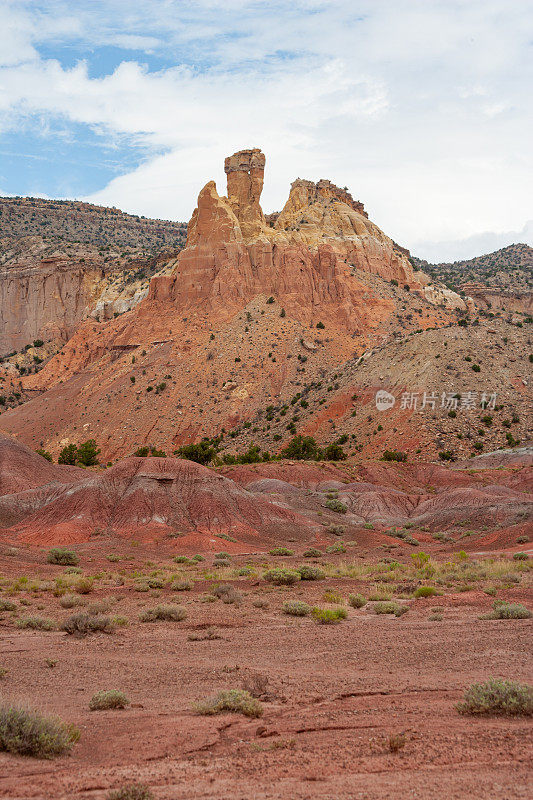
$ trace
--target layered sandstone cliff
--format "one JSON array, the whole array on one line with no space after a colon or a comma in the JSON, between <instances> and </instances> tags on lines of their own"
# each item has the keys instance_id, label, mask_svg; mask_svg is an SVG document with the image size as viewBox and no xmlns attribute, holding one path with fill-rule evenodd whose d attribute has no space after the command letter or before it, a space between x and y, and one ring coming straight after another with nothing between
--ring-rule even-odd
<instances>
[{"instance_id":1,"label":"layered sandstone cliff","mask_svg":"<svg viewBox=\"0 0 533 800\"><path fill-rule=\"evenodd\" d=\"M140 445L157 444L170 453L176 445L232 430L274 404L288 404L304 385L323 386L332 375L332 392L343 364L398 336L449 324L454 318L453 305L465 305L456 294L423 293L429 278L413 270L407 253L370 221L361 203L326 179L316 183L297 178L281 213L265 217L260 204L266 158L259 149L243 150L226 159L227 196L220 195L214 182L208 182L201 191L189 224L186 247L150 283L148 295L132 310L116 318L85 321L57 355L36 374L23 377L24 390L42 395L1 415L2 426L29 443L42 442L54 453L68 442L96 437L107 458L131 453ZM293 430L298 420L296 415L282 430Z\"/></svg>"},{"instance_id":2,"label":"layered sandstone cliff","mask_svg":"<svg viewBox=\"0 0 533 800\"><path fill-rule=\"evenodd\" d=\"M310 323L319 308L324 312L324 303L337 320L348 326L365 325L368 307L362 300L363 293L356 274L360 271L408 285L412 289L420 288L406 253L369 220L362 204L354 200L348 192L325 180L314 183L300 178L293 182L288 200L280 213L265 219L260 203L264 175L265 157L259 149L240 151L226 159L227 196L219 196L214 182L209 182L201 191L189 225L186 249L179 256L175 273L171 277L152 279L149 300L185 305L201 302L213 307L245 302L259 293L273 295L300 321Z\"/></svg>"}]
</instances>

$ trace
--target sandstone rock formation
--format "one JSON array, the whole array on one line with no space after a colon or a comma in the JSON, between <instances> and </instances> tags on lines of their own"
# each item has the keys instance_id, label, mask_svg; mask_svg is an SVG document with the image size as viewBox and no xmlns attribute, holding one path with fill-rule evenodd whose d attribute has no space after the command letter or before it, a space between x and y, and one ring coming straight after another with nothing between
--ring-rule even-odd
<instances>
[{"instance_id":1,"label":"sandstone rock formation","mask_svg":"<svg viewBox=\"0 0 533 800\"><path fill-rule=\"evenodd\" d=\"M414 273L407 253L370 221L361 203L326 179L315 183L297 178L282 211L265 219L260 205L265 159L260 150L251 148L226 159L227 196L220 196L212 180L202 189L189 224L186 247L151 280L148 294L135 308L115 319L103 305L103 322L86 321L56 355L37 374L23 377L23 387L36 398L1 415L1 426L36 447L42 441L54 455L67 442L96 437L107 458L128 455L142 444L156 444L170 451L179 444L234 429L273 403L287 403L303 384L320 385L329 373L336 381L343 364L395 335L446 325L454 319L453 305L465 306L455 293L424 296L424 273Z\"/></svg>"},{"instance_id":2,"label":"sandstone rock formation","mask_svg":"<svg viewBox=\"0 0 533 800\"><path fill-rule=\"evenodd\" d=\"M349 193L326 180L315 182L299 179L293 182L288 200L280 214L266 221L259 202L263 184L265 157L259 149L240 151L226 159L227 197L218 195L215 183L210 181L201 191L189 225L186 249L180 254L174 275L170 278L154 278L150 288L150 300L170 301L183 307L199 302L212 305L243 303L259 293L274 295L291 314L305 324L311 323L317 312L332 314L340 324L365 327L370 324L368 298L363 302L363 289L357 277L358 271L375 274L386 280L395 280L415 290L420 287L407 256L369 219L361 203L354 201Z\"/></svg>"}]
</instances>

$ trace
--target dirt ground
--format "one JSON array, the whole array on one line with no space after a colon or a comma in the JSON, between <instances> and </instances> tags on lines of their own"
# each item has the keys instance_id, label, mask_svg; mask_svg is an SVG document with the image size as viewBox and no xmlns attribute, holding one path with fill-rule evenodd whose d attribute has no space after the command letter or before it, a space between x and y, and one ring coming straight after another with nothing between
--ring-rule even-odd
<instances>
[{"instance_id":1,"label":"dirt ground","mask_svg":"<svg viewBox=\"0 0 533 800\"><path fill-rule=\"evenodd\" d=\"M302 581L293 587L272 587L258 577L232 580L242 597L238 605L204 601L215 582L196 577L192 591L171 592L166 587L138 594L128 582L113 587L101 580L84 602L112 604L112 613L126 616L130 623L110 635L98 634L77 640L62 632L17 629L16 618L36 614L60 622L79 609L64 609L52 592L10 594L17 607L15 614L2 613L0 621L0 665L8 671L0 684L2 698L58 715L80 727L81 737L69 755L46 761L0 753L0 797L16 800L103 800L109 791L135 779L148 785L157 800L317 798L331 800L399 798L526 798L532 794L532 730L528 718L468 717L454 710L466 686L493 677L531 681L531 620L480 620L479 615L492 607L493 598L479 589L458 592L448 588L442 596L406 600L410 610L401 617L376 615L371 604L357 610L345 604L347 619L335 625L318 625L311 619L286 616L281 609L285 600L296 599L323 606L323 592L332 588L344 597L363 588L359 580L333 575L319 582ZM253 720L233 713L202 717L193 710L193 703L221 690L252 685L262 695L263 717ZM188 616L184 622L141 623L138 618L141 609L169 602L185 606ZM132 704L123 710L89 711L90 698L100 689L124 690ZM27 562L25 575L49 578L63 573L65 568L46 565L41 552ZM498 592L498 598L531 603L526 580ZM22 572L18 560L2 555L0 572L11 579ZM404 733L405 746L391 753L389 736ZM211 625L221 638L192 641L187 637L204 634ZM432 607L441 607L442 621L429 621ZM231 565L242 567L250 559L237 555ZM90 570L100 568L93 553Z\"/></svg>"}]
</instances>

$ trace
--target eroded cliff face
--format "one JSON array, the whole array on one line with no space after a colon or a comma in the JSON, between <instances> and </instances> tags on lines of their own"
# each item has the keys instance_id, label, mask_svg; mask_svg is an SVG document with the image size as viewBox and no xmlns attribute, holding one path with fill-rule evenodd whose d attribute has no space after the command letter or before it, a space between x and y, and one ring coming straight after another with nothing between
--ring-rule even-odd
<instances>
[{"instance_id":1,"label":"eroded cliff face","mask_svg":"<svg viewBox=\"0 0 533 800\"><path fill-rule=\"evenodd\" d=\"M376 275L386 280L395 280L413 290L421 289L406 254L369 219L362 204L354 200L348 192L325 180L316 183L298 178L292 185L289 197L282 211L266 220L260 205L266 157L259 149L239 151L226 159L227 197L219 195L214 182L209 182L199 194L197 206L189 223L187 245L180 255L175 272L171 278L156 278L151 282L149 300L174 303L184 307L201 301L214 309L245 302L258 293L273 294L293 316L305 323L311 322L318 309L335 317L343 325L360 327L369 324L368 313L374 303L380 304L379 296L369 300L357 277L359 271Z\"/></svg>"},{"instance_id":2,"label":"eroded cliff face","mask_svg":"<svg viewBox=\"0 0 533 800\"><path fill-rule=\"evenodd\" d=\"M4 429L31 443L43 441L53 453L69 441L95 437L107 457L129 454L142 444L158 444L169 453L177 445L231 430L273 404L288 403L304 384L322 386L328 374L337 378L343 364L374 347L411 332L448 325L453 318L451 306L461 298L423 293L428 277L413 271L407 254L368 219L362 204L329 181L295 180L282 212L265 218L260 204L265 158L259 149L243 150L226 159L227 196L221 196L212 180L202 189L189 224L186 248L150 281L148 296L127 314L98 323L88 319L39 373L22 378L26 391L44 394L1 416Z\"/></svg>"}]
</instances>

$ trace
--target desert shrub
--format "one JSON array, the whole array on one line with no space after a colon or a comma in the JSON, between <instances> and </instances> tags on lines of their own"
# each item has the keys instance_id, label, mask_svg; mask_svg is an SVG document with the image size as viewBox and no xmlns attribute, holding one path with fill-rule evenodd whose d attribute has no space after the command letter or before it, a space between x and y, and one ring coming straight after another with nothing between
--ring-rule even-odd
<instances>
[{"instance_id":1,"label":"desert shrub","mask_svg":"<svg viewBox=\"0 0 533 800\"><path fill-rule=\"evenodd\" d=\"M215 558L213 562L213 566L216 567L227 567L231 566L231 562L227 559L219 558Z\"/></svg>"},{"instance_id":2,"label":"desert shrub","mask_svg":"<svg viewBox=\"0 0 533 800\"><path fill-rule=\"evenodd\" d=\"M36 616L30 617L22 617L16 621L16 627L20 629L29 629L47 631L54 630L56 626L53 620Z\"/></svg>"},{"instance_id":3,"label":"desert shrub","mask_svg":"<svg viewBox=\"0 0 533 800\"><path fill-rule=\"evenodd\" d=\"M407 461L407 454L403 452L396 450L386 450L383 454L381 460L388 461L403 462Z\"/></svg>"},{"instance_id":4,"label":"desert shrub","mask_svg":"<svg viewBox=\"0 0 533 800\"><path fill-rule=\"evenodd\" d=\"M289 549L285 547L277 547L270 550L268 554L275 556L290 556L294 555L294 551Z\"/></svg>"},{"instance_id":5,"label":"desert shrub","mask_svg":"<svg viewBox=\"0 0 533 800\"><path fill-rule=\"evenodd\" d=\"M360 608L366 605L367 601L363 595L359 594L350 594L348 598L348 602L351 607L356 608Z\"/></svg>"},{"instance_id":6,"label":"desert shrub","mask_svg":"<svg viewBox=\"0 0 533 800\"><path fill-rule=\"evenodd\" d=\"M187 615L185 609L179 606L173 605L159 605L151 609L145 609L139 616L140 621L145 622L168 621L179 622L185 619Z\"/></svg>"},{"instance_id":7,"label":"desert shrub","mask_svg":"<svg viewBox=\"0 0 533 800\"><path fill-rule=\"evenodd\" d=\"M326 553L332 554L339 553L346 553L346 549L345 545L341 542L338 542L338 543L331 545L326 548Z\"/></svg>"},{"instance_id":8,"label":"desert shrub","mask_svg":"<svg viewBox=\"0 0 533 800\"><path fill-rule=\"evenodd\" d=\"M212 445L212 443L208 440L202 440L200 443L181 446L179 449L174 451L174 454L181 458L193 461L203 465L206 465L212 461L217 452L217 447Z\"/></svg>"},{"instance_id":9,"label":"desert shrub","mask_svg":"<svg viewBox=\"0 0 533 800\"><path fill-rule=\"evenodd\" d=\"M326 531L328 533L336 536L340 536L344 534L346 529L347 528L343 525L336 525L332 524L332 525L327 526Z\"/></svg>"},{"instance_id":10,"label":"desert shrub","mask_svg":"<svg viewBox=\"0 0 533 800\"><path fill-rule=\"evenodd\" d=\"M513 554L513 560L528 560L529 557L527 553L523 552L517 552Z\"/></svg>"},{"instance_id":11,"label":"desert shrub","mask_svg":"<svg viewBox=\"0 0 533 800\"><path fill-rule=\"evenodd\" d=\"M178 555L172 558L175 563L184 564L192 564L191 559L190 559L186 556L182 555Z\"/></svg>"},{"instance_id":12,"label":"desert shrub","mask_svg":"<svg viewBox=\"0 0 533 800\"><path fill-rule=\"evenodd\" d=\"M493 605L493 611L483 617L486 619L524 619L531 618L533 615L525 606L519 603L510 604L505 601L495 601Z\"/></svg>"},{"instance_id":13,"label":"desert shrub","mask_svg":"<svg viewBox=\"0 0 533 800\"><path fill-rule=\"evenodd\" d=\"M383 601L375 603L373 607L374 612L379 615L388 614L393 614L396 616L400 616L408 611L407 606L398 603L394 601Z\"/></svg>"},{"instance_id":14,"label":"desert shrub","mask_svg":"<svg viewBox=\"0 0 533 800\"><path fill-rule=\"evenodd\" d=\"M305 564L297 567L297 572L300 574L301 580L321 580L325 578L326 574L322 569L316 566L308 564Z\"/></svg>"},{"instance_id":15,"label":"desert shrub","mask_svg":"<svg viewBox=\"0 0 533 800\"><path fill-rule=\"evenodd\" d=\"M174 580L170 585L170 589L173 591L190 591L194 585L190 581L184 580Z\"/></svg>"},{"instance_id":16,"label":"desert shrub","mask_svg":"<svg viewBox=\"0 0 533 800\"><path fill-rule=\"evenodd\" d=\"M347 506L338 499L330 499L326 501L325 506L329 509L335 512L343 514L347 512Z\"/></svg>"},{"instance_id":17,"label":"desert shrub","mask_svg":"<svg viewBox=\"0 0 533 800\"><path fill-rule=\"evenodd\" d=\"M194 704L193 708L197 713L205 715L212 715L225 712L226 711L231 712L240 713L248 717L260 717L263 713L263 709L262 704L247 691L239 689L232 689L223 691L212 697Z\"/></svg>"},{"instance_id":18,"label":"desert shrub","mask_svg":"<svg viewBox=\"0 0 533 800\"><path fill-rule=\"evenodd\" d=\"M465 690L463 701L456 706L459 713L466 714L522 715L533 716L533 687L515 682L491 678L486 683L474 684Z\"/></svg>"},{"instance_id":19,"label":"desert shrub","mask_svg":"<svg viewBox=\"0 0 533 800\"><path fill-rule=\"evenodd\" d=\"M314 438L308 436L306 437L299 435L293 438L286 448L281 451L281 457L283 458L301 460L318 460L320 456L320 452L317 444Z\"/></svg>"},{"instance_id":20,"label":"desert shrub","mask_svg":"<svg viewBox=\"0 0 533 800\"><path fill-rule=\"evenodd\" d=\"M71 616L62 624L61 629L70 635L79 637L83 637L97 632L112 633L115 627L112 619L107 616L95 616L81 612Z\"/></svg>"},{"instance_id":21,"label":"desert shrub","mask_svg":"<svg viewBox=\"0 0 533 800\"><path fill-rule=\"evenodd\" d=\"M50 452L47 451L42 448L38 448L35 452L39 455L46 459L47 461L52 462L53 462L53 458Z\"/></svg>"},{"instance_id":22,"label":"desert shrub","mask_svg":"<svg viewBox=\"0 0 533 800\"><path fill-rule=\"evenodd\" d=\"M76 461L77 451L77 446L74 444L69 444L62 449L59 455L58 460L58 464L69 465L75 465Z\"/></svg>"},{"instance_id":23,"label":"desert shrub","mask_svg":"<svg viewBox=\"0 0 533 800\"><path fill-rule=\"evenodd\" d=\"M77 450L76 459L77 462L85 466L93 466L98 464L98 455L101 453L100 448L98 448L94 439L90 439L80 445Z\"/></svg>"},{"instance_id":24,"label":"desert shrub","mask_svg":"<svg viewBox=\"0 0 533 800\"><path fill-rule=\"evenodd\" d=\"M1 705L0 710L0 750L31 757L48 759L69 751L80 735L79 729L54 717L46 717L37 712L10 705Z\"/></svg>"},{"instance_id":25,"label":"desert shrub","mask_svg":"<svg viewBox=\"0 0 533 800\"><path fill-rule=\"evenodd\" d=\"M88 594L93 591L94 585L94 580L87 576L82 576L75 581L72 585L72 587L76 593L81 594Z\"/></svg>"},{"instance_id":26,"label":"desert shrub","mask_svg":"<svg viewBox=\"0 0 533 800\"><path fill-rule=\"evenodd\" d=\"M444 616L440 613L433 613L428 616L428 621L442 621Z\"/></svg>"},{"instance_id":27,"label":"desert shrub","mask_svg":"<svg viewBox=\"0 0 533 800\"><path fill-rule=\"evenodd\" d=\"M50 550L47 555L47 563L56 564L66 566L75 566L79 564L79 558L75 552L65 548L57 547Z\"/></svg>"},{"instance_id":28,"label":"desert shrub","mask_svg":"<svg viewBox=\"0 0 533 800\"><path fill-rule=\"evenodd\" d=\"M523 535L521 535L516 539L516 543L521 544L530 542L529 541L529 536L525 534Z\"/></svg>"},{"instance_id":29,"label":"desert shrub","mask_svg":"<svg viewBox=\"0 0 533 800\"><path fill-rule=\"evenodd\" d=\"M324 452L324 456L325 460L334 461L344 460L348 457L340 444L335 442L328 445Z\"/></svg>"},{"instance_id":30,"label":"desert shrub","mask_svg":"<svg viewBox=\"0 0 533 800\"><path fill-rule=\"evenodd\" d=\"M426 597L430 597L436 595L437 591L434 587L430 586L420 586L414 591L413 595L415 598Z\"/></svg>"},{"instance_id":31,"label":"desert shrub","mask_svg":"<svg viewBox=\"0 0 533 800\"><path fill-rule=\"evenodd\" d=\"M321 551L315 548L309 548L309 549L305 551L304 550L303 557L310 558L316 558L321 556L322 555Z\"/></svg>"},{"instance_id":32,"label":"desert shrub","mask_svg":"<svg viewBox=\"0 0 533 800\"><path fill-rule=\"evenodd\" d=\"M228 552L222 551L221 552L215 553L214 556L215 559L223 559L227 560L231 558L230 554Z\"/></svg>"},{"instance_id":33,"label":"desert shrub","mask_svg":"<svg viewBox=\"0 0 533 800\"><path fill-rule=\"evenodd\" d=\"M230 584L221 584L213 589L213 594L227 604L239 604L242 600L242 595Z\"/></svg>"},{"instance_id":34,"label":"desert shrub","mask_svg":"<svg viewBox=\"0 0 533 800\"><path fill-rule=\"evenodd\" d=\"M252 603L253 606L257 608L265 609L269 607L269 605L267 601L261 598L256 598Z\"/></svg>"},{"instance_id":35,"label":"desert shrub","mask_svg":"<svg viewBox=\"0 0 533 800\"><path fill-rule=\"evenodd\" d=\"M313 607L311 611L312 618L319 624L332 624L337 623L346 618L347 614L346 610L342 608L334 609L330 609L317 607Z\"/></svg>"},{"instance_id":36,"label":"desert shrub","mask_svg":"<svg viewBox=\"0 0 533 800\"><path fill-rule=\"evenodd\" d=\"M285 568L273 568L263 573L263 578L267 581L276 585L292 585L301 579L299 572Z\"/></svg>"},{"instance_id":37,"label":"desert shrub","mask_svg":"<svg viewBox=\"0 0 533 800\"><path fill-rule=\"evenodd\" d=\"M254 571L252 567L249 567L245 566L240 568L237 571L237 575L241 577L244 577L249 576L254 574Z\"/></svg>"},{"instance_id":38,"label":"desert shrub","mask_svg":"<svg viewBox=\"0 0 533 800\"><path fill-rule=\"evenodd\" d=\"M205 561L205 557L204 556L200 554L197 554L192 557L191 561L196 563Z\"/></svg>"},{"instance_id":39,"label":"desert shrub","mask_svg":"<svg viewBox=\"0 0 533 800\"><path fill-rule=\"evenodd\" d=\"M404 733L398 733L396 734L391 734L388 739L388 744L390 752L395 753L402 749L405 745L406 741L406 737Z\"/></svg>"},{"instance_id":40,"label":"desert shrub","mask_svg":"<svg viewBox=\"0 0 533 800\"><path fill-rule=\"evenodd\" d=\"M126 784L118 789L110 791L107 795L105 800L154 800L153 794L146 785L137 783L133 783L129 784Z\"/></svg>"},{"instance_id":41,"label":"desert shrub","mask_svg":"<svg viewBox=\"0 0 533 800\"><path fill-rule=\"evenodd\" d=\"M302 601L288 601L283 604L282 609L283 613L292 616L307 616L311 611L311 607Z\"/></svg>"},{"instance_id":42,"label":"desert shrub","mask_svg":"<svg viewBox=\"0 0 533 800\"><path fill-rule=\"evenodd\" d=\"M122 692L117 690L102 690L94 694L89 703L89 709L92 711L97 710L122 709L126 707L130 702L126 695Z\"/></svg>"},{"instance_id":43,"label":"desert shrub","mask_svg":"<svg viewBox=\"0 0 533 800\"><path fill-rule=\"evenodd\" d=\"M137 581L134 585L133 587L134 591L141 592L148 592L149 588L148 584L144 581Z\"/></svg>"},{"instance_id":44,"label":"desert shrub","mask_svg":"<svg viewBox=\"0 0 533 800\"><path fill-rule=\"evenodd\" d=\"M16 604L9 600L4 599L0 599L0 611L12 611L16 609Z\"/></svg>"}]
</instances>

